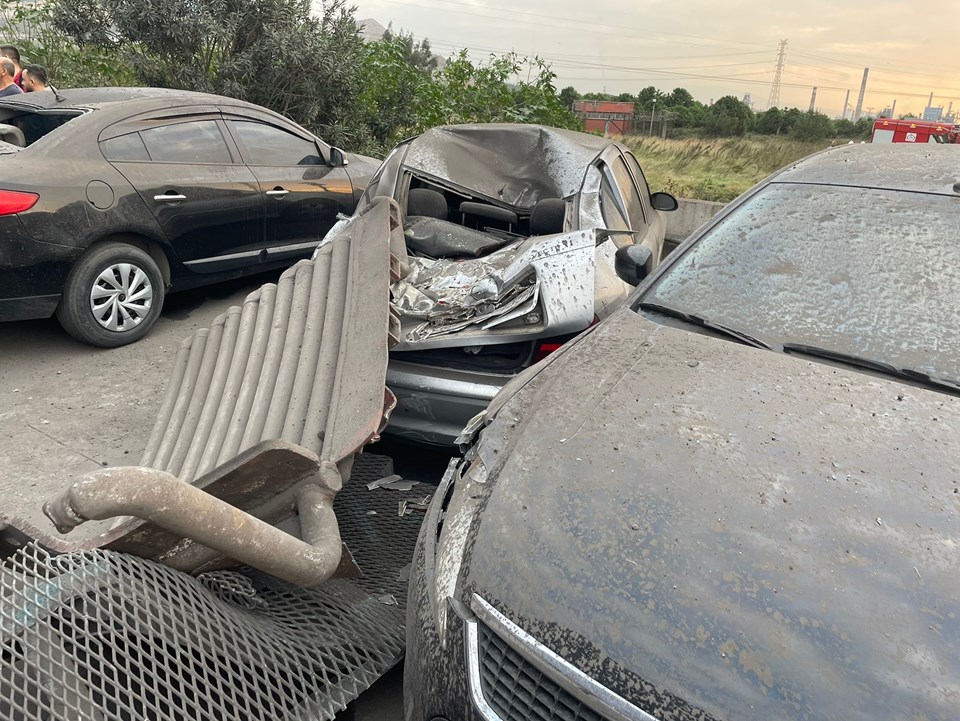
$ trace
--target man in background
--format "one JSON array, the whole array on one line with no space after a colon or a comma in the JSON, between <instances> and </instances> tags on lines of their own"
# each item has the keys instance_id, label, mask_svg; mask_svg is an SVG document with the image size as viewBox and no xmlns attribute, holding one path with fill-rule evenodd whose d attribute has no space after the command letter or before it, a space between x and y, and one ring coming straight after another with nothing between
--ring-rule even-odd
<instances>
[{"instance_id":1,"label":"man in background","mask_svg":"<svg viewBox=\"0 0 960 721\"><path fill-rule=\"evenodd\" d=\"M31 64L23 67L22 72L22 88L25 93L42 91L47 89L48 79L46 68L38 64Z\"/></svg>"},{"instance_id":2,"label":"man in background","mask_svg":"<svg viewBox=\"0 0 960 721\"><path fill-rule=\"evenodd\" d=\"M12 60L6 57L0 57L0 97L19 94L23 92L21 88L13 81L16 74L16 68Z\"/></svg>"},{"instance_id":3,"label":"man in background","mask_svg":"<svg viewBox=\"0 0 960 721\"><path fill-rule=\"evenodd\" d=\"M9 45L0 45L0 56L10 59L15 64L15 70L13 78L13 81L17 86L22 88L22 78L21 59L19 51L15 46Z\"/></svg>"}]
</instances>

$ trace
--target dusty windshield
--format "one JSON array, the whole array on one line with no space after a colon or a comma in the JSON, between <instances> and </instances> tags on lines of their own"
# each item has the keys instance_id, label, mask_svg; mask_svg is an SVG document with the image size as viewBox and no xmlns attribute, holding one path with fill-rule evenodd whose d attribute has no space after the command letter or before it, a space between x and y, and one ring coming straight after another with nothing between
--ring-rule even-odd
<instances>
[{"instance_id":1,"label":"dusty windshield","mask_svg":"<svg viewBox=\"0 0 960 721\"><path fill-rule=\"evenodd\" d=\"M781 184L769 186L722 223L681 258L643 297L643 301L661 304L745 332L776 347L786 343L808 344L950 379L960 377L960 197L829 186Z\"/></svg>"}]
</instances>

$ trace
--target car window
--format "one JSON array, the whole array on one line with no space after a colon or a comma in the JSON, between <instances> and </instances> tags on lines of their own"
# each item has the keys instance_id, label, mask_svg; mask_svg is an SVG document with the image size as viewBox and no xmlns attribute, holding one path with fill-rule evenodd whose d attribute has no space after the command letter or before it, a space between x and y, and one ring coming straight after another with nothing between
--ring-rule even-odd
<instances>
[{"instance_id":1,"label":"car window","mask_svg":"<svg viewBox=\"0 0 960 721\"><path fill-rule=\"evenodd\" d=\"M135 132L102 141L101 146L102 152L107 160L114 161L149 161L150 157L139 133Z\"/></svg>"},{"instance_id":2,"label":"car window","mask_svg":"<svg viewBox=\"0 0 960 721\"><path fill-rule=\"evenodd\" d=\"M631 229L643 231L646 227L646 223L642 201L632 177L622 157L617 157L609 166L614 180L624 201Z\"/></svg>"},{"instance_id":3,"label":"car window","mask_svg":"<svg viewBox=\"0 0 960 721\"><path fill-rule=\"evenodd\" d=\"M648 208L648 204L647 200L650 196L650 189L644 174L638 162L632 153L626 152L624 155L627 164L633 175L639 189L641 199L643 203L644 211Z\"/></svg>"},{"instance_id":4,"label":"car window","mask_svg":"<svg viewBox=\"0 0 960 721\"><path fill-rule=\"evenodd\" d=\"M753 197L708 232L668 269L642 298L717 322L778 346L786 342L812 345L953 379L960 377L960 202L956 197L873 189L799 184L772 184Z\"/></svg>"},{"instance_id":5,"label":"car window","mask_svg":"<svg viewBox=\"0 0 960 721\"><path fill-rule=\"evenodd\" d=\"M612 181L608 169L604 168L602 176L600 192L601 210L606 227L615 230L630 230L623 208L625 204Z\"/></svg>"},{"instance_id":6,"label":"car window","mask_svg":"<svg viewBox=\"0 0 960 721\"><path fill-rule=\"evenodd\" d=\"M317 147L314 142L300 137L284 130L260 122L229 120L231 130L239 139L246 150L246 158L249 165L280 166L317 165L323 164L323 159L319 156Z\"/></svg>"},{"instance_id":7,"label":"car window","mask_svg":"<svg viewBox=\"0 0 960 721\"><path fill-rule=\"evenodd\" d=\"M156 162L201 163L229 164L233 162L230 153L216 120L202 120L155 127L141 131L141 136L152 160Z\"/></svg>"}]
</instances>

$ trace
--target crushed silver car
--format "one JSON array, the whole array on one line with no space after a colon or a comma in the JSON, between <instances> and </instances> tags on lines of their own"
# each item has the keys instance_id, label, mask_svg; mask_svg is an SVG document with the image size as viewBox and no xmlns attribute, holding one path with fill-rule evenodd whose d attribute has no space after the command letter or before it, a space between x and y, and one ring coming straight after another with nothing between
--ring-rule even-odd
<instances>
[{"instance_id":1,"label":"crushed silver car","mask_svg":"<svg viewBox=\"0 0 960 721\"><path fill-rule=\"evenodd\" d=\"M627 148L609 139L540 126L493 124L434 128L394 149L373 178L358 207L358 214L379 196L395 199L402 213L403 239L390 245L401 275L391 286L392 305L400 320L399 342L391 352L387 383L399 400L388 430L396 435L426 443L451 444L470 418L483 409L509 379L612 311L633 288L617 276L616 265L649 272L660 262L666 224L659 211L675 210L678 202L667 193L651 193L639 164ZM331 241L350 226L343 222L326 237Z\"/></svg>"}]
</instances>

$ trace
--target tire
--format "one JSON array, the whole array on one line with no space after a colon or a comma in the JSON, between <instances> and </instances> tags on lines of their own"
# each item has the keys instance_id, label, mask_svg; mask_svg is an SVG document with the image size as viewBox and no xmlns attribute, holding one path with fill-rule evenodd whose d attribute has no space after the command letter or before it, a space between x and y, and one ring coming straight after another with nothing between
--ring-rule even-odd
<instances>
[{"instance_id":1,"label":"tire","mask_svg":"<svg viewBox=\"0 0 960 721\"><path fill-rule=\"evenodd\" d=\"M83 342L100 347L117 347L137 341L148 333L160 315L165 293L162 275L155 261L143 250L123 243L112 242L95 246L79 259L69 273L56 314L61 325L71 336Z\"/></svg>"}]
</instances>

